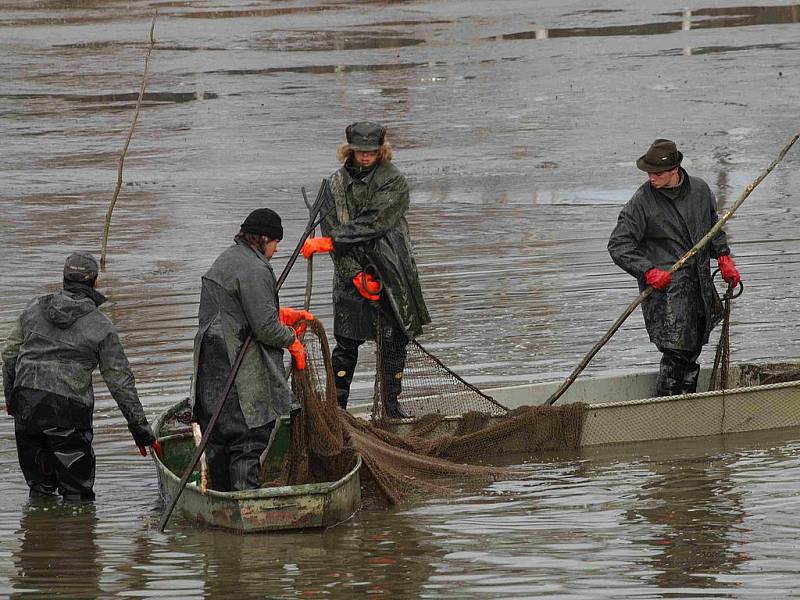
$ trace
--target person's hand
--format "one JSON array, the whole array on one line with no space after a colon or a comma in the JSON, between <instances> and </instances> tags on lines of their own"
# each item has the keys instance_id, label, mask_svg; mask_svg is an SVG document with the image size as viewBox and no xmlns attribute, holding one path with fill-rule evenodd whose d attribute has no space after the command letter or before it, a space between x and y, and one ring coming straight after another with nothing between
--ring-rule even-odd
<instances>
[{"instance_id":1,"label":"person's hand","mask_svg":"<svg viewBox=\"0 0 800 600\"><path fill-rule=\"evenodd\" d=\"M370 301L378 301L380 298L380 292L381 286L379 281L374 278L371 274L362 272L353 277L352 281L361 296Z\"/></svg>"},{"instance_id":2,"label":"person's hand","mask_svg":"<svg viewBox=\"0 0 800 600\"><path fill-rule=\"evenodd\" d=\"M301 336L304 332L307 324L303 323L298 326L294 326L301 320L310 321L314 320L314 316L309 312L305 310L298 310L287 307L281 307L279 310L279 319L282 324L293 328L298 336Z\"/></svg>"},{"instance_id":3,"label":"person's hand","mask_svg":"<svg viewBox=\"0 0 800 600\"><path fill-rule=\"evenodd\" d=\"M305 369L306 363L306 355L304 347L296 336L292 344L287 348L292 357L296 369L301 370Z\"/></svg>"},{"instance_id":4,"label":"person's hand","mask_svg":"<svg viewBox=\"0 0 800 600\"><path fill-rule=\"evenodd\" d=\"M160 459L162 458L162 452L159 441L154 441L150 446L151 449L156 456ZM138 446L139 453L144 457L148 456L147 455L147 451L145 446Z\"/></svg>"},{"instance_id":5,"label":"person's hand","mask_svg":"<svg viewBox=\"0 0 800 600\"><path fill-rule=\"evenodd\" d=\"M334 249L332 237L308 237L305 241L302 247L301 252L306 259L310 259L314 253L325 253L332 252Z\"/></svg>"},{"instance_id":6,"label":"person's hand","mask_svg":"<svg viewBox=\"0 0 800 600\"><path fill-rule=\"evenodd\" d=\"M652 268L645 273L645 282L650 286L657 290L662 291L668 287L672 280L671 274L667 271L656 268Z\"/></svg>"},{"instance_id":7,"label":"person's hand","mask_svg":"<svg viewBox=\"0 0 800 600\"><path fill-rule=\"evenodd\" d=\"M724 255L717 258L720 272L724 280L729 284L735 287L741 282L741 278L733 260L729 255Z\"/></svg>"}]
</instances>

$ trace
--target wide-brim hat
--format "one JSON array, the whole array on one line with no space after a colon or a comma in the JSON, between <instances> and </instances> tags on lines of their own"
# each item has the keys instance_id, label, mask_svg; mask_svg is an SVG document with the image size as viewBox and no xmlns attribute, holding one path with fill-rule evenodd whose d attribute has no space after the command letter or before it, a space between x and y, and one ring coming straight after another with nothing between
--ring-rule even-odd
<instances>
[{"instance_id":1,"label":"wide-brim hat","mask_svg":"<svg viewBox=\"0 0 800 600\"><path fill-rule=\"evenodd\" d=\"M680 165L683 158L682 152L678 151L676 145L673 141L665 139L656 139L651 145L645 154L636 161L636 166L641 170L650 173L670 170Z\"/></svg>"},{"instance_id":2,"label":"wide-brim hat","mask_svg":"<svg viewBox=\"0 0 800 600\"><path fill-rule=\"evenodd\" d=\"M353 123L346 128L346 139L351 150L368 151L376 151L383 145L385 140L386 128L378 123L367 121Z\"/></svg>"}]
</instances>

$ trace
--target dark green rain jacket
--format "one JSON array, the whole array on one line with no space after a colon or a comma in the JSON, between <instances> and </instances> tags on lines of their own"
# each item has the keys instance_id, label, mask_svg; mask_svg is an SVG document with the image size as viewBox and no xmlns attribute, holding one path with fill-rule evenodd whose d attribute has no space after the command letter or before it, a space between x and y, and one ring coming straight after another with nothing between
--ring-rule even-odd
<instances>
[{"instance_id":1,"label":"dark green rain jacket","mask_svg":"<svg viewBox=\"0 0 800 600\"><path fill-rule=\"evenodd\" d=\"M646 288L643 274L652 268L668 270L714 226L718 219L715 196L703 180L689 175L682 170L684 180L678 197L673 200L646 182L638 189L619 214L618 222L609 239L608 250L614 262L638 280L640 292ZM695 257L672 275L672 283L663 291L654 290L643 303L642 310L650 340L659 347L683 350L695 350L708 342L711 329L719 322L721 315L721 304L712 280L709 259L730 253L725 232L721 230Z\"/></svg>"},{"instance_id":2,"label":"dark green rain jacket","mask_svg":"<svg viewBox=\"0 0 800 600\"><path fill-rule=\"evenodd\" d=\"M235 379L235 385L243 415L249 428L260 427L299 407L287 382L283 362L283 349L289 346L295 338L294 330L279 322L279 307L275 276L269 261L244 242L238 242L222 253L203 277L199 313L199 328L194 341L194 375L190 399L193 405L200 400L205 407L215 407L239 350L249 335L253 334L254 342L250 345ZM200 393L205 394L202 400L196 396Z\"/></svg>"},{"instance_id":3,"label":"dark green rain jacket","mask_svg":"<svg viewBox=\"0 0 800 600\"><path fill-rule=\"evenodd\" d=\"M333 238L334 248L332 255L335 271L333 284L334 334L359 340L374 340L376 335L376 304L365 299L359 294L352 281L354 276L370 267L374 268L383 287L380 304L392 314L407 336L414 338L421 334L423 325L430 323L430 317L423 298L405 214L409 207L409 190L405 178L391 162L382 162L369 169L363 177L353 176L347 165L340 168L329 178L329 194L325 194L321 210L323 235Z\"/></svg>"},{"instance_id":4,"label":"dark green rain jacket","mask_svg":"<svg viewBox=\"0 0 800 600\"><path fill-rule=\"evenodd\" d=\"M131 433L138 446L150 446L155 439L149 425L136 391L135 381L115 326L97 307L106 298L86 286L86 293L64 290L37 298L20 315L2 352L4 390L6 402L15 414L24 416L31 407L15 406L14 389L25 388L52 393L77 403L85 409L86 423L91 428L91 415L95 402L92 383L92 372L99 366L103 378L126 420Z\"/></svg>"}]
</instances>

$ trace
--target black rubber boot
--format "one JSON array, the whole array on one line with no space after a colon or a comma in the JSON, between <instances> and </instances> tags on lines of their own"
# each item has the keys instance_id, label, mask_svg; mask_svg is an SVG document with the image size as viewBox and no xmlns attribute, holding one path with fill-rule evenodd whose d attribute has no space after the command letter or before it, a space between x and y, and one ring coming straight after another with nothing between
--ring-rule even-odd
<instances>
[{"instance_id":1,"label":"black rubber boot","mask_svg":"<svg viewBox=\"0 0 800 600\"><path fill-rule=\"evenodd\" d=\"M411 418L411 415L406 412L400 405L397 399L392 400L388 400L386 405L387 417L392 418L406 419Z\"/></svg>"},{"instance_id":2,"label":"black rubber boot","mask_svg":"<svg viewBox=\"0 0 800 600\"><path fill-rule=\"evenodd\" d=\"M699 372L700 368L699 365L695 365L694 368L686 369L684 376L684 382L681 394L682 393L688 394L697 392L697 385Z\"/></svg>"},{"instance_id":3,"label":"black rubber boot","mask_svg":"<svg viewBox=\"0 0 800 600\"><path fill-rule=\"evenodd\" d=\"M341 408L346 409L349 397L350 389L358 359L359 347L364 341L339 336L335 336L336 342L336 346L332 352L331 357L332 368L334 373L334 379L338 404Z\"/></svg>"},{"instance_id":4,"label":"black rubber boot","mask_svg":"<svg viewBox=\"0 0 800 600\"><path fill-rule=\"evenodd\" d=\"M29 486L32 497L60 495L66 500L89 500L94 499L93 487L95 475L95 456L91 445L93 436L91 430L80 430L72 428L48 427L36 433L17 425L15 433L20 467Z\"/></svg>"},{"instance_id":5,"label":"black rubber boot","mask_svg":"<svg viewBox=\"0 0 800 600\"><path fill-rule=\"evenodd\" d=\"M402 379L407 357L407 345L409 341L408 337L397 327L385 327L383 331L382 350L383 378L386 397L386 412L388 418L408 418L412 417L399 404L398 399L402 391Z\"/></svg>"},{"instance_id":6,"label":"black rubber boot","mask_svg":"<svg viewBox=\"0 0 800 600\"><path fill-rule=\"evenodd\" d=\"M662 359L658 375L656 386L656 397L678 395L683 393L684 379L685 372L680 367L667 363Z\"/></svg>"}]
</instances>

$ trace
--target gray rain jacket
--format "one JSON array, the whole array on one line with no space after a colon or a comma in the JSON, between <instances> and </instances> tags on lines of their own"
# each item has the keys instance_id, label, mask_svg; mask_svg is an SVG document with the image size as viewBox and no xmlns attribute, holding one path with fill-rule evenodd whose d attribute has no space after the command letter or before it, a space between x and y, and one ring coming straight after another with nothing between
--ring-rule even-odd
<instances>
[{"instance_id":1,"label":"gray rain jacket","mask_svg":"<svg viewBox=\"0 0 800 600\"><path fill-rule=\"evenodd\" d=\"M20 315L2 352L4 392L7 406L24 411L25 407L15 407L14 389L26 388L48 392L83 404L90 416L94 406L92 372L99 365L102 376L126 420L137 446L150 446L155 440L135 389L135 381L115 326L99 309L89 293L101 303L106 299L98 292L89 292L88 286L86 293L64 290L37 298Z\"/></svg>"},{"instance_id":2,"label":"gray rain jacket","mask_svg":"<svg viewBox=\"0 0 800 600\"><path fill-rule=\"evenodd\" d=\"M619 214L618 222L609 239L608 250L615 263L638 280L640 292L647 288L643 274L653 267L667 270L697 243L718 221L715 196L703 180L689 175L681 169L684 179L679 195L674 201L646 182L638 189ZM656 290L647 297L642 306L645 323L651 341L659 347L683 350L696 350L708 341L710 332L721 318L721 307L718 294L713 284L710 267L710 257L716 258L730 253L725 232L720 231L695 257L672 275L672 283L663 291Z\"/></svg>"},{"instance_id":3,"label":"gray rain jacket","mask_svg":"<svg viewBox=\"0 0 800 600\"><path fill-rule=\"evenodd\" d=\"M222 253L203 277L199 313L199 328L194 341L194 373L191 397L192 406L199 402L206 407L215 408L242 344L251 333L254 337L235 378L235 385L241 409L249 428L260 427L299 407L287 383L283 366L283 350L293 342L295 337L293 329L282 324L279 319L279 304L274 273L268 260L244 242L238 242ZM197 398L201 392L205 397Z\"/></svg>"},{"instance_id":4,"label":"gray rain jacket","mask_svg":"<svg viewBox=\"0 0 800 600\"><path fill-rule=\"evenodd\" d=\"M332 255L335 271L333 286L334 320L334 334L354 339L375 339L376 311L374 305L359 294L352 281L353 277L371 265L375 267L383 287L381 294L382 302L387 303L397 322L409 337L414 338L422 333L422 326L431 322L422 293L405 214L409 207L409 191L405 178L391 162L383 162L378 164L361 179L353 177L346 166L341 167L329 179L330 194L325 198L321 211L325 217L322 222L322 232L333 239L334 249Z\"/></svg>"}]
</instances>

